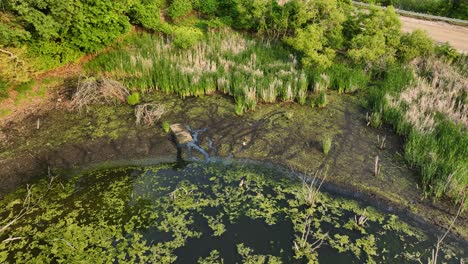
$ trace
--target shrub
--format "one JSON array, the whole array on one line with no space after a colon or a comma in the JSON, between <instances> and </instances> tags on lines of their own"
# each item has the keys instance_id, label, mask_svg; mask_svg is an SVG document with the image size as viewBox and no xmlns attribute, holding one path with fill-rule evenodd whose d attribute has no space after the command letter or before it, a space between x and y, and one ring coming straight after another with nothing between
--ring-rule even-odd
<instances>
[{"instance_id":1,"label":"shrub","mask_svg":"<svg viewBox=\"0 0 468 264\"><path fill-rule=\"evenodd\" d=\"M159 14L161 8L164 4L164 0L151 0L147 1L143 1L134 5L130 11L129 15L132 23L140 25L147 29L155 30L155 31L160 29L162 22Z\"/></svg>"},{"instance_id":2,"label":"shrub","mask_svg":"<svg viewBox=\"0 0 468 264\"><path fill-rule=\"evenodd\" d=\"M218 5L218 1L216 0L198 0L196 4L196 8L203 14L209 16L214 16L216 11L217 11Z\"/></svg>"},{"instance_id":3,"label":"shrub","mask_svg":"<svg viewBox=\"0 0 468 264\"><path fill-rule=\"evenodd\" d=\"M426 57L430 55L434 52L434 44L433 40L429 37L425 31L420 30L416 30L411 33L404 34L401 39L401 43L399 47L399 56L404 62L410 61L418 57Z\"/></svg>"},{"instance_id":4,"label":"shrub","mask_svg":"<svg viewBox=\"0 0 468 264\"><path fill-rule=\"evenodd\" d=\"M332 143L332 139L331 136L327 135L328 136L323 137L321 142L322 144L322 149L324 154L327 155L328 155L329 152L331 148Z\"/></svg>"},{"instance_id":5,"label":"shrub","mask_svg":"<svg viewBox=\"0 0 468 264\"><path fill-rule=\"evenodd\" d=\"M137 92L133 92L132 94L127 97L127 103L132 106L134 106L138 104L139 102L140 104L140 94Z\"/></svg>"},{"instance_id":6,"label":"shrub","mask_svg":"<svg viewBox=\"0 0 468 264\"><path fill-rule=\"evenodd\" d=\"M168 133L170 130L170 126L169 122L165 121L163 122L162 123L162 127L165 133Z\"/></svg>"},{"instance_id":7,"label":"shrub","mask_svg":"<svg viewBox=\"0 0 468 264\"><path fill-rule=\"evenodd\" d=\"M169 8L168 12L169 16L173 19L177 19L188 14L188 13L192 11L193 6L192 5L192 1L188 0L173 0Z\"/></svg>"},{"instance_id":8,"label":"shrub","mask_svg":"<svg viewBox=\"0 0 468 264\"><path fill-rule=\"evenodd\" d=\"M202 39L203 38L203 34L200 29L191 27L176 27L173 32L173 44L177 47L181 48L186 49L192 46Z\"/></svg>"}]
</instances>

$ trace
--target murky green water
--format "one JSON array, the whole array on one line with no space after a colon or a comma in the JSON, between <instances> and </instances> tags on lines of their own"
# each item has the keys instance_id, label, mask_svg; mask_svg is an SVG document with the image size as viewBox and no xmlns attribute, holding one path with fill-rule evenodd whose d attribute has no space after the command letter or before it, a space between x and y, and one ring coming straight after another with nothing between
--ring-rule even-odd
<instances>
[{"instance_id":1,"label":"murky green water","mask_svg":"<svg viewBox=\"0 0 468 264\"><path fill-rule=\"evenodd\" d=\"M323 193L318 193L315 203L311 203L309 192L300 181L269 169L254 167L225 166L218 164L207 165L192 163L184 166L169 164L152 167L132 167L94 171L68 179L59 178L45 179L30 186L30 194L23 188L2 199L0 203L0 228L8 225L0 234L0 263L230 263L416 263L418 258L426 260L435 241L431 234L402 222L395 216L385 214L357 202ZM448 263L459 263L464 253L461 246L454 242L446 242L441 257ZM361 226L355 222L364 215L368 220Z\"/></svg>"}]
</instances>

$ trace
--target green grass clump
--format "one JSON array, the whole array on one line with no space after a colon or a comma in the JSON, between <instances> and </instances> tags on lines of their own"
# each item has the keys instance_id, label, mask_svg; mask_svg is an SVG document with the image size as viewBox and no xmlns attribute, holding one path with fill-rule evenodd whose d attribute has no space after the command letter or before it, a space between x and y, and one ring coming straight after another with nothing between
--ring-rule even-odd
<instances>
[{"instance_id":1,"label":"green grass clump","mask_svg":"<svg viewBox=\"0 0 468 264\"><path fill-rule=\"evenodd\" d=\"M325 107L328 103L327 94L324 92L320 92L320 93L316 99L313 105L318 107L321 108Z\"/></svg>"},{"instance_id":2,"label":"green grass clump","mask_svg":"<svg viewBox=\"0 0 468 264\"><path fill-rule=\"evenodd\" d=\"M14 90L20 94L24 94L32 90L33 86L34 86L35 82L34 80L30 80L32 81L23 82L19 84L15 87L14 86Z\"/></svg>"},{"instance_id":3,"label":"green grass clump","mask_svg":"<svg viewBox=\"0 0 468 264\"><path fill-rule=\"evenodd\" d=\"M132 94L127 97L127 103L132 106L134 106L138 104L139 102L140 104L140 94L137 92L133 92Z\"/></svg>"},{"instance_id":4,"label":"green grass clump","mask_svg":"<svg viewBox=\"0 0 468 264\"><path fill-rule=\"evenodd\" d=\"M328 136L323 137L321 142L322 144L322 149L324 154L327 155L328 155L329 152L331 148L332 144L332 140L331 136L327 135Z\"/></svg>"},{"instance_id":5,"label":"green grass clump","mask_svg":"<svg viewBox=\"0 0 468 264\"><path fill-rule=\"evenodd\" d=\"M169 122L165 121L163 121L161 126L165 133L169 133L170 129L170 125Z\"/></svg>"},{"instance_id":6,"label":"green grass clump","mask_svg":"<svg viewBox=\"0 0 468 264\"><path fill-rule=\"evenodd\" d=\"M132 37L127 40L118 48L99 56L86 65L88 71L105 73L117 79L121 79L128 86L143 92L154 90L159 90L166 93L175 93L182 97L195 96L201 96L218 92L233 96L236 104L236 113L241 114L256 107L258 102L273 103L279 101L305 103L307 98L309 83L307 75L302 71L295 56L291 53L289 49L280 43L252 39L230 30L224 29L217 32L209 32L204 40L186 49L180 49L176 41L149 34L144 34Z\"/></svg>"}]
</instances>

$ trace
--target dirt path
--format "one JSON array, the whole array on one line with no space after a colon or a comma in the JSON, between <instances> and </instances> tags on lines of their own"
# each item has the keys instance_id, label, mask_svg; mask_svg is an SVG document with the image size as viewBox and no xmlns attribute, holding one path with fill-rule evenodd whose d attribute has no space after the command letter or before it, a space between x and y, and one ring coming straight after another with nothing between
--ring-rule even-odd
<instances>
[{"instance_id":1,"label":"dirt path","mask_svg":"<svg viewBox=\"0 0 468 264\"><path fill-rule=\"evenodd\" d=\"M426 30L431 38L432 37L436 42L441 43L449 42L451 45L461 52L468 53L468 27L453 25L445 22L437 21L431 21L402 16L400 16L403 26L402 28L403 32L411 32L417 29Z\"/></svg>"}]
</instances>

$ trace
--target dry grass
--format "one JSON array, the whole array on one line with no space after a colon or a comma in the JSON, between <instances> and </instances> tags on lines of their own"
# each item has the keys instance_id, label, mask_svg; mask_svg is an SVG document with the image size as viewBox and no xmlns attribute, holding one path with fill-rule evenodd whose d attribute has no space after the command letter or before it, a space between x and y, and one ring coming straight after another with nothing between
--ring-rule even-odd
<instances>
[{"instance_id":1,"label":"dry grass","mask_svg":"<svg viewBox=\"0 0 468 264\"><path fill-rule=\"evenodd\" d=\"M145 103L147 104L137 105L135 108L136 124L139 125L144 124L142 125L150 126L154 124L158 121L159 121L162 116L165 112L165 108L164 105L153 103Z\"/></svg>"},{"instance_id":2,"label":"dry grass","mask_svg":"<svg viewBox=\"0 0 468 264\"><path fill-rule=\"evenodd\" d=\"M468 92L468 77L462 75L455 69L451 66L438 60L432 59L430 60L420 60L413 63L419 76L424 76L418 78L414 85L408 88L396 97L388 97L389 101L393 107L406 106L405 119L420 131L432 131L436 124L435 115L439 113L446 117L454 123L468 127L468 108L465 107L466 95Z\"/></svg>"},{"instance_id":3,"label":"dry grass","mask_svg":"<svg viewBox=\"0 0 468 264\"><path fill-rule=\"evenodd\" d=\"M129 94L129 92L127 88L117 81L105 78L83 77L79 79L77 87L75 92L72 97L71 103L71 107L73 110L77 109L81 111L84 108L86 108L93 104L106 103L112 103L117 101L122 103L126 102L126 99Z\"/></svg>"}]
</instances>

